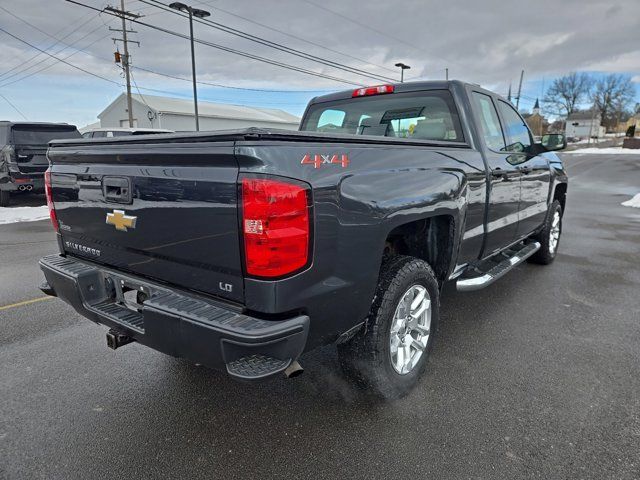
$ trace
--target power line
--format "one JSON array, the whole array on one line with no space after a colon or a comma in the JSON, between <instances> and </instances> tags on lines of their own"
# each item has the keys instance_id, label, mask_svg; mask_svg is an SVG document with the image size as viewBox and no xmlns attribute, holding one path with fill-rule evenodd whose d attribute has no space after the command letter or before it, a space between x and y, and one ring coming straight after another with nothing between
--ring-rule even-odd
<instances>
[{"instance_id":1,"label":"power line","mask_svg":"<svg viewBox=\"0 0 640 480\"><path fill-rule=\"evenodd\" d=\"M405 45L417 51L423 52L430 56L438 58L447 63L456 64L468 69L468 65L465 65L459 62L452 61L443 57L428 52L423 49L416 47L416 45L400 38L389 34L381 30L375 28L370 25L366 24L355 19L328 8L313 1L309 0L302 0L319 9L323 10L366 29Z\"/></svg>"},{"instance_id":2,"label":"power line","mask_svg":"<svg viewBox=\"0 0 640 480\"><path fill-rule=\"evenodd\" d=\"M314 61L349 73L358 75L380 81L396 81L393 78L376 74L354 67L327 59L268 40L263 38L219 23L208 19L195 19L193 20L210 27L259 44L293 55L308 60ZM151 0L157 8L160 8L170 13L185 17L185 15L177 11L172 9L167 5L157 0ZM143 3L150 4L148 0L139 0Z\"/></svg>"},{"instance_id":3,"label":"power line","mask_svg":"<svg viewBox=\"0 0 640 480\"><path fill-rule=\"evenodd\" d=\"M297 40L345 57L364 63L364 64L374 66L392 73L396 73L396 71L390 68L386 67L338 50L333 49L319 43L297 36L287 32L256 21L251 19L210 4L206 2L199 2L210 6L213 9L234 17L264 28L281 34Z\"/></svg>"},{"instance_id":4,"label":"power line","mask_svg":"<svg viewBox=\"0 0 640 480\"><path fill-rule=\"evenodd\" d=\"M95 18L95 15L89 14L90 18L78 25L68 33L61 38L54 36L68 28L66 26L54 35L52 35L29 22L3 7L0 5L0 9L25 24L51 38L53 38L57 41L45 48L45 50L49 50L54 47L65 39L72 35ZM30 66L26 66L34 59L41 55L41 53L36 53L31 57L6 71L0 74L0 78L1 78L15 70L22 67L21 72L29 69L42 62L36 62L36 64Z\"/></svg>"},{"instance_id":5,"label":"power line","mask_svg":"<svg viewBox=\"0 0 640 480\"><path fill-rule=\"evenodd\" d=\"M14 77L19 76L25 73L50 59L51 58L45 56L44 58L29 66L13 73L0 79L0 82L3 86L15 83L16 81L20 81L44 70L52 67L56 65L56 63L49 64L31 73L29 73L17 79L7 83L7 81ZM96 32L91 31L75 41L69 44L67 44L62 48L53 53L58 56L59 54L90 36ZM109 33L91 42L86 48L107 37ZM64 58L69 58L82 50L76 48L76 51ZM41 56L41 53L36 54Z\"/></svg>"},{"instance_id":6,"label":"power line","mask_svg":"<svg viewBox=\"0 0 640 480\"><path fill-rule=\"evenodd\" d=\"M87 74L106 81L110 83L123 86L117 82L87 70L81 67L75 65L40 48L17 36L0 27L0 31L1 31L15 39L29 46L34 49L39 51L65 64L83 72Z\"/></svg>"},{"instance_id":7,"label":"power line","mask_svg":"<svg viewBox=\"0 0 640 480\"><path fill-rule=\"evenodd\" d=\"M362 84L341 78L317 72L300 67L295 66L242 51L196 38L193 38L195 42L230 53L231 53L258 61L305 74L357 86L361 86ZM190 39L187 35L144 22L137 19L131 19L130 22L134 23L185 39ZM66 0L64 1L98 11L104 11L94 7L90 6L75 0ZM116 16L107 11L104 13L114 16Z\"/></svg>"},{"instance_id":8,"label":"power line","mask_svg":"<svg viewBox=\"0 0 640 480\"><path fill-rule=\"evenodd\" d=\"M43 53L73 68L120 87L124 87L125 85L116 81L112 80L100 75L68 62L64 58L60 58L39 48L32 44L0 27L0 32L3 32L15 39L29 46L34 49ZM177 96L181 95L174 92L144 87L140 87L141 90L145 90L160 93ZM265 104L278 105L282 103L273 103L265 102ZM302 105L302 103L299 104L293 103L297 105Z\"/></svg>"},{"instance_id":9,"label":"power line","mask_svg":"<svg viewBox=\"0 0 640 480\"><path fill-rule=\"evenodd\" d=\"M28 121L28 118L22 112L22 111L17 108L13 103L8 100L4 95L0 94L1 99L2 98L16 111L27 121Z\"/></svg>"},{"instance_id":10,"label":"power line","mask_svg":"<svg viewBox=\"0 0 640 480\"><path fill-rule=\"evenodd\" d=\"M4 83L0 84L0 88L9 86L18 82L20 82L37 74L43 71L51 68L57 65L57 63L51 63L53 64L46 65L39 69L14 80ZM88 44L85 48L87 48L109 36L111 34L107 32L107 34L100 37ZM86 53L81 49L76 49L76 51L64 57L64 61L65 60L81 52ZM5 82L3 81L7 79L2 79L0 82ZM93 58L98 58L97 56Z\"/></svg>"},{"instance_id":11,"label":"power line","mask_svg":"<svg viewBox=\"0 0 640 480\"><path fill-rule=\"evenodd\" d=\"M275 93L314 93L325 92L328 90L275 90L256 88L239 87L203 81L198 80L198 83L207 86L247 91ZM53 63L21 77L9 82L5 82L14 74L4 79L0 79L0 88L9 86L28 78L50 68L54 67L58 63ZM190 79L178 76L160 72L147 68L136 65L132 68L156 75L181 81L190 82ZM80 52L86 53L91 56L100 60L111 61L102 57L98 57L83 49L78 48L76 51L62 58L68 59ZM107 34L102 36L85 46L85 49L104 39L110 35L109 31ZM55 53L57 54L79 42L87 36L85 35L79 39L66 46L66 47ZM31 68L51 58L46 56L43 60L31 66ZM63 39L58 39L50 34L46 34L51 38L59 42ZM12 15L22 21L23 19L14 14ZM285 103L281 102L277 105L285 105ZM292 103L299 106L302 103ZM35 56L43 54L39 52ZM28 25L32 25L25 21Z\"/></svg>"},{"instance_id":12,"label":"power line","mask_svg":"<svg viewBox=\"0 0 640 480\"><path fill-rule=\"evenodd\" d=\"M215 87L245 91L263 92L272 93L309 93L332 92L337 90L289 90L265 89L233 86L203 81L198 81L199 84ZM0 88L8 86L23 80L55 66L58 63L52 63L10 82L5 83L12 75L3 79L0 77ZM110 35L110 32L88 44L83 48L77 48L76 51L62 58L67 59L81 52L85 53L96 59L111 62L111 59L96 56L90 52L87 52L86 49ZM191 81L190 79L157 71L136 65L131 67L139 70L156 75L183 81ZM54 35L44 32L20 17L8 11L13 16L36 29L43 32L49 37L57 41L52 46L63 41L66 36L62 38L58 38ZM69 44L65 48L53 53L58 54L67 48L76 44L88 36L86 35ZM49 56L44 59L19 73L23 73L27 70L49 59ZM39 51L33 58L43 54ZM106 27L110 22L103 22ZM154 8L152 5L145 8ZM94 16L89 20L94 20Z\"/></svg>"}]
</instances>

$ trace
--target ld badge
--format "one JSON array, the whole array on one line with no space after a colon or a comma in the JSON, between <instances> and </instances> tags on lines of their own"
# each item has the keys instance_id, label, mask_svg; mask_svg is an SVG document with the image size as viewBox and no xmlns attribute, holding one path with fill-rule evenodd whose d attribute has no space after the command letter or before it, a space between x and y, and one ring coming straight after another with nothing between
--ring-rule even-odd
<instances>
[{"instance_id":1,"label":"ld badge","mask_svg":"<svg viewBox=\"0 0 640 480\"><path fill-rule=\"evenodd\" d=\"M106 218L106 223L114 226L117 230L126 232L129 228L133 229L136 225L137 216L132 216L126 215L123 210L114 210L113 213L107 213Z\"/></svg>"}]
</instances>

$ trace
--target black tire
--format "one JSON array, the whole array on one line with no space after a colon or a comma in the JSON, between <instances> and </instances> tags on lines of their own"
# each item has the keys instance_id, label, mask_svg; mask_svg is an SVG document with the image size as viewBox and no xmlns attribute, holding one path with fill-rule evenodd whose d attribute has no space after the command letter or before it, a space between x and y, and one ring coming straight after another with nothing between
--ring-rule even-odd
<instances>
[{"instance_id":1,"label":"black tire","mask_svg":"<svg viewBox=\"0 0 640 480\"><path fill-rule=\"evenodd\" d=\"M562 231L562 208L559 201L555 200L551 205L548 211L544 226L540 233L532 237L541 244L541 248L533 255L528 259L531 263L535 263L545 265L551 264L556 258ZM551 233L553 226L554 219L557 213L559 216L559 236L555 248L551 248Z\"/></svg>"},{"instance_id":2,"label":"black tire","mask_svg":"<svg viewBox=\"0 0 640 480\"><path fill-rule=\"evenodd\" d=\"M0 207L8 207L10 204L11 199L10 196L10 192L7 190L0 190Z\"/></svg>"},{"instance_id":3,"label":"black tire","mask_svg":"<svg viewBox=\"0 0 640 480\"><path fill-rule=\"evenodd\" d=\"M338 346L338 353L341 366L348 375L373 394L384 399L394 399L403 397L415 386L425 369L428 357L432 347L439 320L439 287L432 269L427 263L417 258L405 256L394 256L385 260L382 265L378 285L365 328L349 341ZM414 285L420 285L426 288L431 301L431 322L427 342L422 354L415 366L407 373L401 374L396 371L392 362L390 341L392 321L397 307L404 294Z\"/></svg>"}]
</instances>

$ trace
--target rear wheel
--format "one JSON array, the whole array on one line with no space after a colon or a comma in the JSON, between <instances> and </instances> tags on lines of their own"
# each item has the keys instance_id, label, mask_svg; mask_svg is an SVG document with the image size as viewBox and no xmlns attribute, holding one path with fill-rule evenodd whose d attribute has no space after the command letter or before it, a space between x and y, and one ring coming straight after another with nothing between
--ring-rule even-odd
<instances>
[{"instance_id":1,"label":"rear wheel","mask_svg":"<svg viewBox=\"0 0 640 480\"><path fill-rule=\"evenodd\" d=\"M347 373L356 379L359 383L379 396L390 399L403 397L415 386L426 367L427 358L432 347L439 316L439 288L433 272L429 265L420 259L404 256L396 256L384 262L382 267L378 286L364 332L359 334L347 343L338 346L340 362Z\"/></svg>"},{"instance_id":2,"label":"rear wheel","mask_svg":"<svg viewBox=\"0 0 640 480\"><path fill-rule=\"evenodd\" d=\"M0 190L0 207L8 207L10 204L10 192L7 190Z\"/></svg>"},{"instance_id":3,"label":"rear wheel","mask_svg":"<svg viewBox=\"0 0 640 480\"><path fill-rule=\"evenodd\" d=\"M555 259L558 250L562 228L562 207L556 199L550 206L543 230L533 238L541 244L541 248L533 255L529 259L531 262L545 265L552 263Z\"/></svg>"}]
</instances>

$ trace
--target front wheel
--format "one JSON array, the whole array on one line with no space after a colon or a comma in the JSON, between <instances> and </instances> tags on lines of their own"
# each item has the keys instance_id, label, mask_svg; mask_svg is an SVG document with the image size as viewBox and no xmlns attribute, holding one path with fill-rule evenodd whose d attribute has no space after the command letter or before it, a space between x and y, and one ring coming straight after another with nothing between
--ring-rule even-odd
<instances>
[{"instance_id":1,"label":"front wheel","mask_svg":"<svg viewBox=\"0 0 640 480\"><path fill-rule=\"evenodd\" d=\"M544 226L541 232L533 238L541 243L541 248L533 255L529 259L531 262L545 265L552 263L555 259L558 250L562 228L562 207L556 199L550 206Z\"/></svg>"},{"instance_id":2,"label":"front wheel","mask_svg":"<svg viewBox=\"0 0 640 480\"><path fill-rule=\"evenodd\" d=\"M426 367L427 359L432 346L439 318L439 288L431 267L420 259L404 256L395 256L383 263L377 289L364 332L360 333L348 342L337 346L340 362L345 372L375 394L388 399L399 398L405 395L415 386Z\"/></svg>"}]
</instances>

